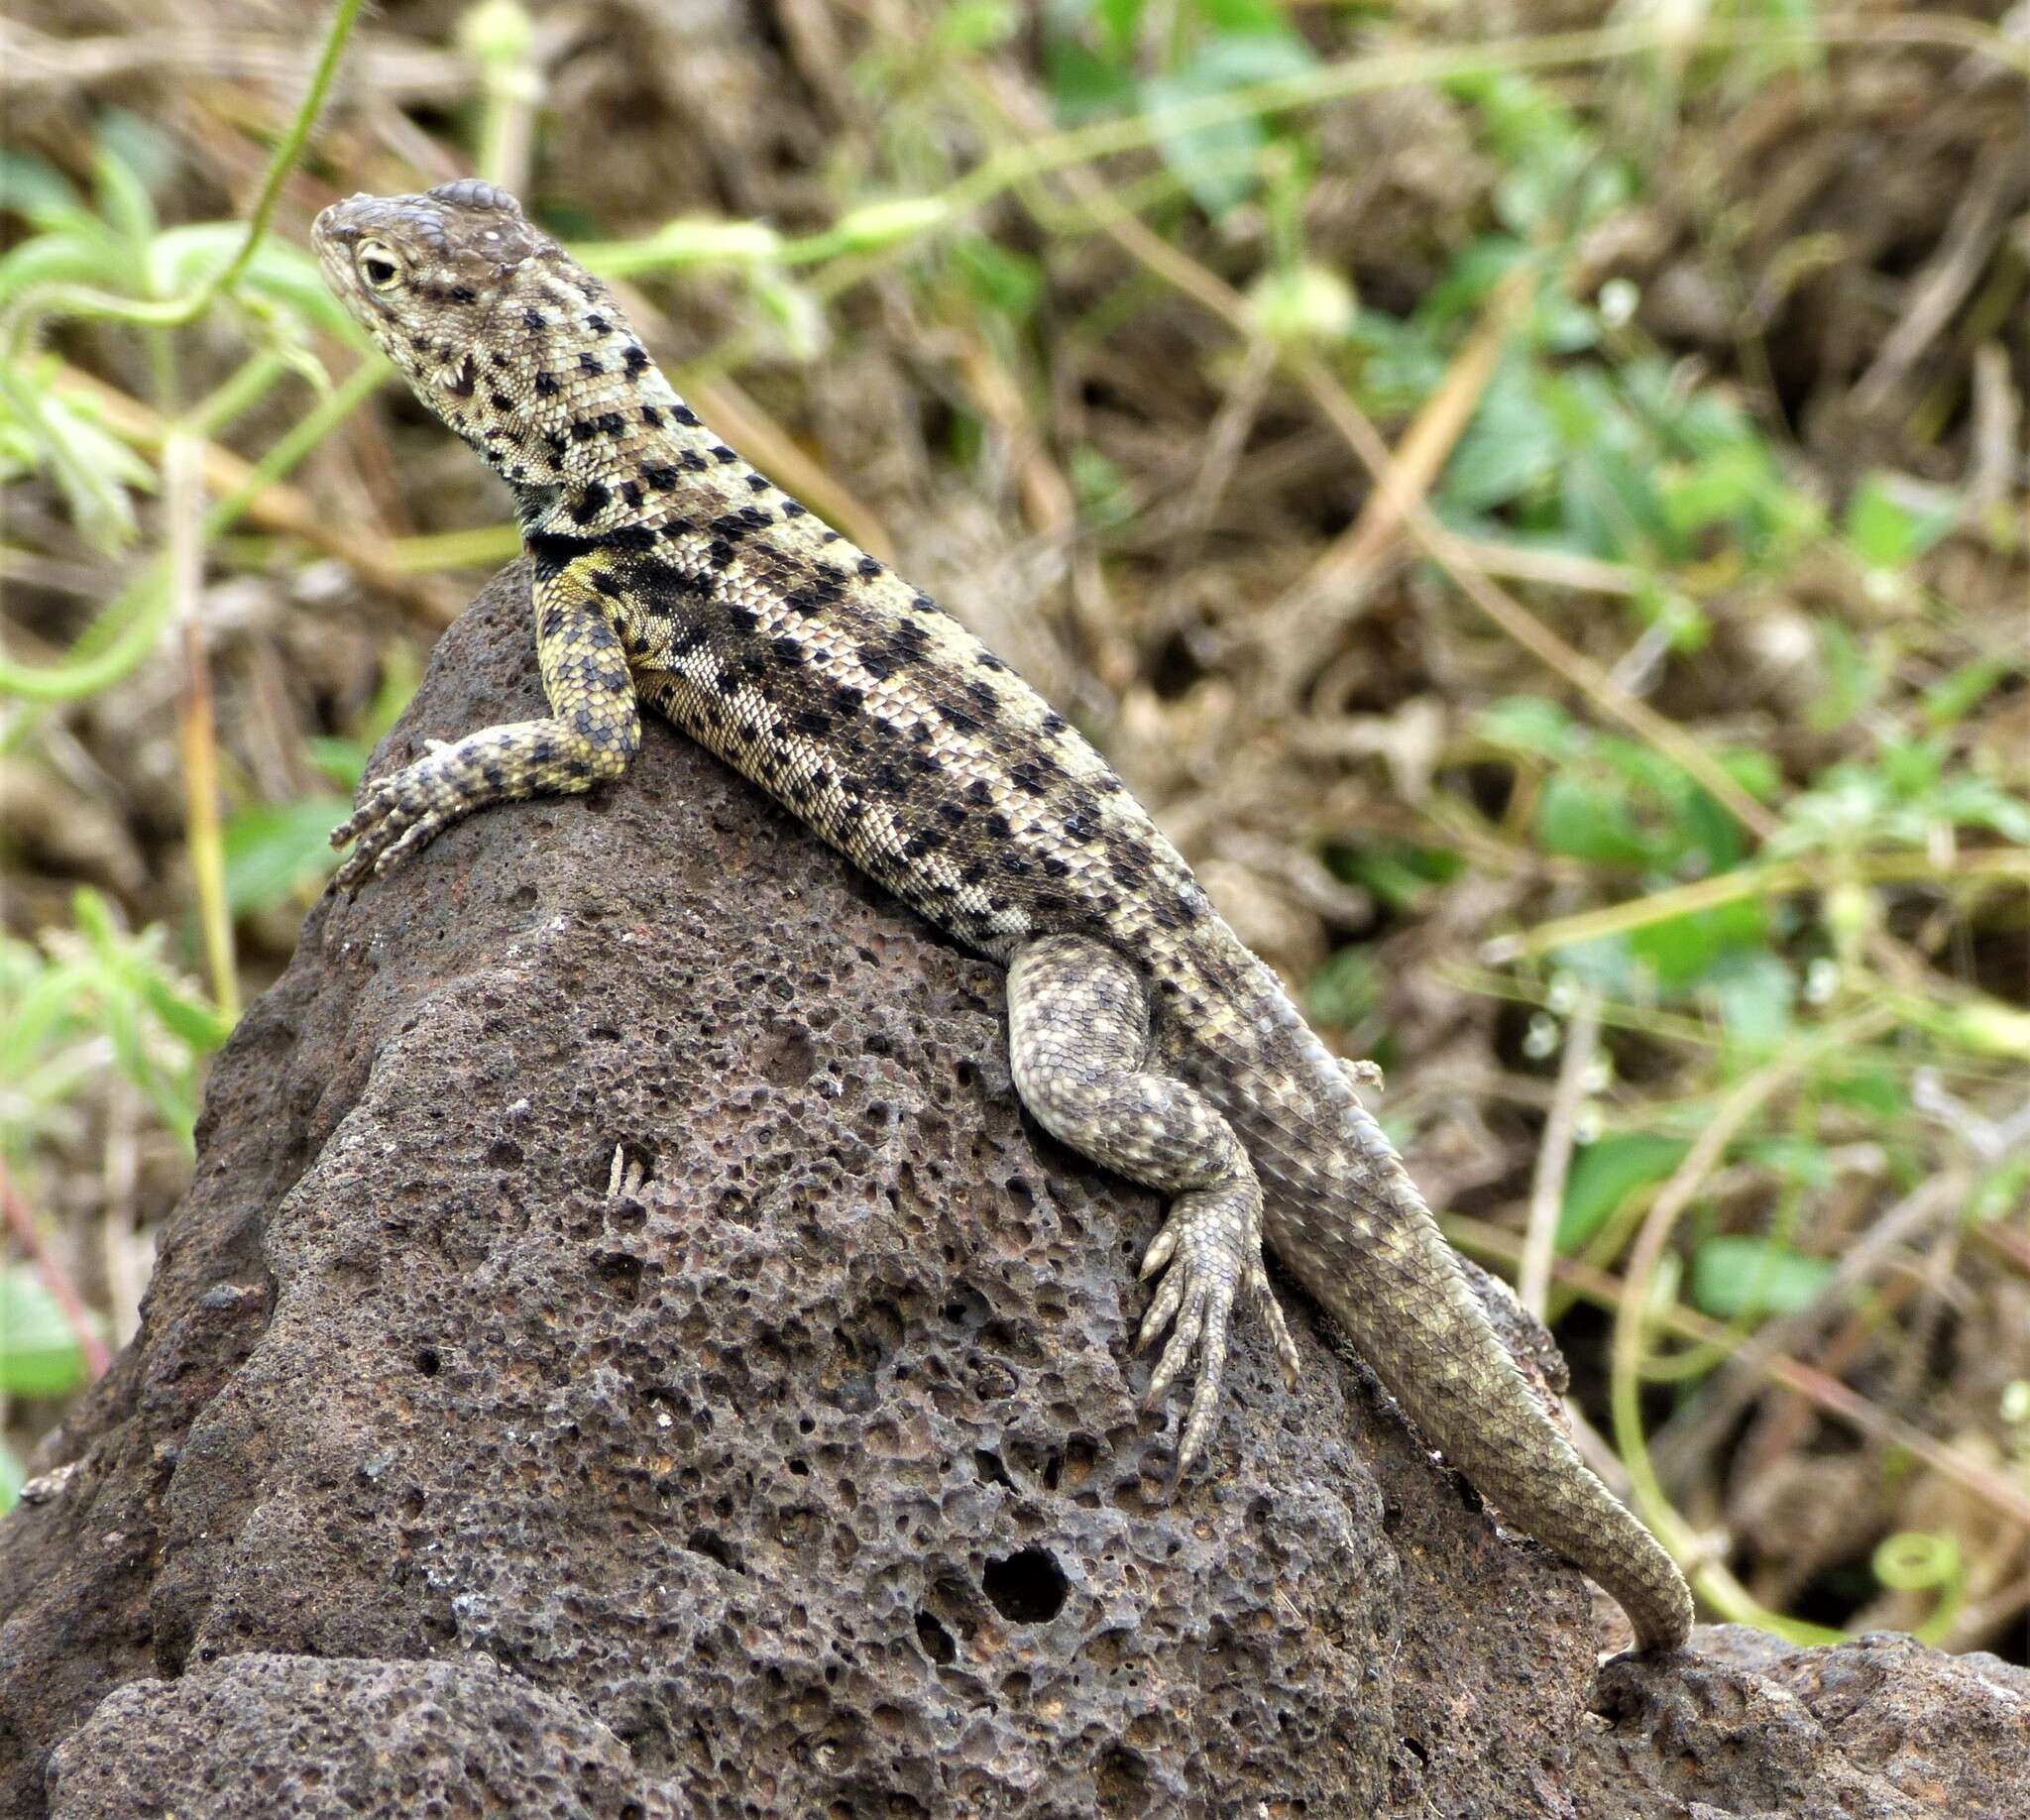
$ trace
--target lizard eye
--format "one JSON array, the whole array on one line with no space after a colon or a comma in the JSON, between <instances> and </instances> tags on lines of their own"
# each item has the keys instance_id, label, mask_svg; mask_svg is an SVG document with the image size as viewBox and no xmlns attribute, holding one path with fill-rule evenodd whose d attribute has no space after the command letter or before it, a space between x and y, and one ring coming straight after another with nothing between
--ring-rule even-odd
<instances>
[{"instance_id":1,"label":"lizard eye","mask_svg":"<svg viewBox=\"0 0 2030 1820\"><path fill-rule=\"evenodd\" d=\"M366 283L374 289L383 290L393 287L400 279L401 269L399 261L393 248L380 241L371 240L360 243L355 256L357 266Z\"/></svg>"}]
</instances>

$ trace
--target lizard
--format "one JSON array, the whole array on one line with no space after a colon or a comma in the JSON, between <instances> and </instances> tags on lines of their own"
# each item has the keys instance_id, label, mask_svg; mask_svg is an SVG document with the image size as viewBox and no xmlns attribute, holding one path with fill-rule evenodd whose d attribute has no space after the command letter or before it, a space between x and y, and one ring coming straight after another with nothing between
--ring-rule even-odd
<instances>
[{"instance_id":1,"label":"lizard","mask_svg":"<svg viewBox=\"0 0 2030 1820\"><path fill-rule=\"evenodd\" d=\"M643 705L726 760L916 912L1006 970L1011 1073L1021 1102L1045 1130L1104 1168L1170 1197L1140 1274L1157 1282L1136 1345L1166 1340L1147 1389L1152 1406L1192 1369L1172 1482L1206 1452L1237 1309L1258 1308L1287 1381L1298 1357L1264 1264L1264 1242L1339 1325L1418 1431L1513 1523L1574 1562L1620 1601L1642 1651L1680 1648L1692 1622L1691 1594L1670 1555L1591 1470L1527 1386L1393 1145L1272 971L1219 917L1187 863L1099 753L1018 674L924 593L781 491L715 436L664 379L605 284L580 266L500 187L467 177L415 195L356 196L323 209L311 233L328 284L427 406L506 480L517 507L549 717L481 729L364 783L332 843L354 845L333 882L347 893L408 858L450 823L492 803L588 790L623 774L640 741Z\"/></svg>"}]
</instances>

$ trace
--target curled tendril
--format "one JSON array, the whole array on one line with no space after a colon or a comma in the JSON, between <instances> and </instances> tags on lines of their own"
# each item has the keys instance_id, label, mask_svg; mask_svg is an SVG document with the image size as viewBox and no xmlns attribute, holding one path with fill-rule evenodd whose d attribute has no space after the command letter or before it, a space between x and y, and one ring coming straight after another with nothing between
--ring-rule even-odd
<instances>
[{"instance_id":1,"label":"curled tendril","mask_svg":"<svg viewBox=\"0 0 2030 1820\"><path fill-rule=\"evenodd\" d=\"M1900 1532L1882 1539L1871 1556L1872 1572L1883 1587L1900 1592L1936 1592L1939 1601L1927 1621L1912 1632L1919 1641L1936 1647L1950 1631L1966 1601L1966 1573L1962 1551L1954 1537L1923 1532Z\"/></svg>"}]
</instances>

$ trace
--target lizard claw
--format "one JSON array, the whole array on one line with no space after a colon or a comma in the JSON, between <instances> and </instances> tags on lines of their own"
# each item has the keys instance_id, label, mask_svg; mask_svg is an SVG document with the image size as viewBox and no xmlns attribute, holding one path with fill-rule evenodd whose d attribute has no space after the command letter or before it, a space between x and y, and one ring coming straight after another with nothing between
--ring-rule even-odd
<instances>
[{"instance_id":1,"label":"lizard claw","mask_svg":"<svg viewBox=\"0 0 2030 1820\"><path fill-rule=\"evenodd\" d=\"M1168 1326L1171 1334L1150 1381L1145 1404L1157 1403L1197 1354L1197 1371L1177 1450L1173 1487L1203 1452L1215 1424L1234 1306L1244 1292L1265 1309L1282 1370L1288 1382L1295 1382L1297 1358L1284 1315L1272 1293L1261 1260L1262 1199L1252 1175L1211 1188L1190 1191L1179 1196L1165 1225L1145 1256L1141 1277L1166 1272L1137 1336L1137 1350L1150 1345Z\"/></svg>"},{"instance_id":2,"label":"lizard claw","mask_svg":"<svg viewBox=\"0 0 2030 1820\"><path fill-rule=\"evenodd\" d=\"M370 875L382 875L423 846L455 818L444 783L445 762L441 755L451 749L448 742L430 739L425 757L362 786L352 813L329 837L334 848L356 843L353 852L334 876L336 888L355 893Z\"/></svg>"},{"instance_id":3,"label":"lizard claw","mask_svg":"<svg viewBox=\"0 0 2030 1820\"><path fill-rule=\"evenodd\" d=\"M1259 1257L1248 1273L1246 1287L1266 1319L1286 1387L1294 1389L1300 1374L1298 1355L1284 1312Z\"/></svg>"}]
</instances>

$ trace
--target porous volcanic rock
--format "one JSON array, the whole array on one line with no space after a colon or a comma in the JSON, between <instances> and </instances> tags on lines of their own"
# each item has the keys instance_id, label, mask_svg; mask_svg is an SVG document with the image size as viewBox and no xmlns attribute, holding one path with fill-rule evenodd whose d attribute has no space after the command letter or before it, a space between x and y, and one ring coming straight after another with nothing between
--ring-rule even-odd
<instances>
[{"instance_id":1,"label":"porous volcanic rock","mask_svg":"<svg viewBox=\"0 0 2030 1820\"><path fill-rule=\"evenodd\" d=\"M123 1684L56 1751L53 1776L61 1812L73 1820L135 1820L148 1815L263 1815L268 1820L302 1820L308 1816L540 1816L553 1820L677 1820L685 1811L670 1796L643 1783L620 1741L568 1696L552 1696L476 1651L458 1660L326 1658L251 1651L222 1657L174 1680L144 1679Z\"/></svg>"},{"instance_id":2,"label":"porous volcanic rock","mask_svg":"<svg viewBox=\"0 0 2030 1820\"><path fill-rule=\"evenodd\" d=\"M1743 1626L1709 1626L1696 1633L1697 1655L1667 1665L1619 1660L1604 1670L1585 1749L1573 1765L1578 1814L1638 1820L2017 1820L2030 1810L2030 1671L1986 1653L1948 1656L1899 1634L1871 1634L1835 1647L1797 1648Z\"/></svg>"},{"instance_id":3,"label":"porous volcanic rock","mask_svg":"<svg viewBox=\"0 0 2030 1820\"><path fill-rule=\"evenodd\" d=\"M1423 1450L1287 1283L1305 1375L1286 1392L1255 1320L1237 1334L1213 1469L1165 1502L1171 1421L1140 1411L1135 1268L1161 1207L1053 1143L1021 1115L1006 1068L999 971L937 937L723 767L658 725L626 779L586 799L517 805L471 818L391 877L315 909L286 975L248 1012L211 1077L192 1190L170 1222L139 1336L36 1464L48 1474L0 1532L0 1813L248 1816L519 1812L654 1816L1589 1815L1663 1812L1670 1731L1800 1671L1792 1663L1642 1666L1594 1717L1595 1605L1576 1573L1509 1536ZM448 632L377 769L439 738L542 711L518 566ZM1901 1760L1858 1748L1891 1690L1850 1674L1816 1725L1871 1790L1951 1771L1955 1709ZM1729 1745L1743 1775L1801 1735L1761 1716ZM648 1173L637 1194L607 1194L616 1147Z\"/></svg>"}]
</instances>

